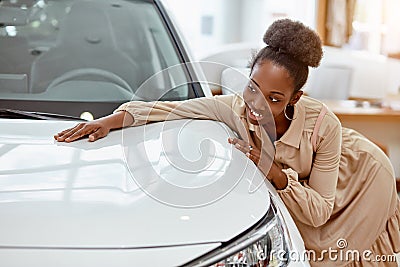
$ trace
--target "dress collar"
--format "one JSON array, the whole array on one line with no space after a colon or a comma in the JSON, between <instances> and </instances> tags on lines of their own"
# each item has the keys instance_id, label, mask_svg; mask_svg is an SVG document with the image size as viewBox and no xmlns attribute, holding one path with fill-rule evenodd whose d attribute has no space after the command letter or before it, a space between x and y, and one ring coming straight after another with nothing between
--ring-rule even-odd
<instances>
[{"instance_id":1,"label":"dress collar","mask_svg":"<svg viewBox=\"0 0 400 267\"><path fill-rule=\"evenodd\" d=\"M293 119L289 127L282 137L277 141L279 141L293 147L298 148L300 147L300 141L303 133L305 121L305 109L304 105L300 99L294 106L294 112Z\"/></svg>"}]
</instances>

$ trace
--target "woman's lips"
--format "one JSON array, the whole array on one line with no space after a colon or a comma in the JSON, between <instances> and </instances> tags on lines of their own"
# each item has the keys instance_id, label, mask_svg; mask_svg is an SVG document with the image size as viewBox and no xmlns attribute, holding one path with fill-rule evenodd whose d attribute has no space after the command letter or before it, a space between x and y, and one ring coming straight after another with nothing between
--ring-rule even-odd
<instances>
[{"instance_id":1,"label":"woman's lips","mask_svg":"<svg viewBox=\"0 0 400 267\"><path fill-rule=\"evenodd\" d=\"M263 118L263 117L264 116L259 113L249 108L248 111L249 116L251 119L259 121L260 120Z\"/></svg>"}]
</instances>

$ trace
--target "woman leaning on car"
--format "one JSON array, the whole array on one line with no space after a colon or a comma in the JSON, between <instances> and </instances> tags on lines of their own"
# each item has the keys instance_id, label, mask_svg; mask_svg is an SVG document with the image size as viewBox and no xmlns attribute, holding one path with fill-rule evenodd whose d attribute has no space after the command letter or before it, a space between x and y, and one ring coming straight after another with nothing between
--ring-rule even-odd
<instances>
[{"instance_id":1,"label":"woman leaning on car","mask_svg":"<svg viewBox=\"0 0 400 267\"><path fill-rule=\"evenodd\" d=\"M400 251L400 223L399 202L395 187L395 179L393 168L388 158L379 148L354 130L343 128L335 115L330 111L319 101L302 95L301 89L307 80L309 67L317 67L322 57L322 50L320 38L315 32L301 23L287 19L275 21L267 30L263 39L266 45L254 58L251 65L250 81L241 95L230 95L201 98L183 101L155 102L150 103L134 101L121 105L114 114L64 130L53 137L60 142L70 142L88 135L90 142L106 136L110 130L128 126L136 126L151 122L187 118L208 119L222 121L246 139L230 138L228 141L248 156L260 169L275 187L293 217L304 240L306 248L322 255L324 250L338 249L338 241L346 241L346 247L339 247L344 250L358 250L361 256L363 251L371 251L370 259L376 256L390 255ZM310 263L314 266L320 265L373 266L378 263L363 258L347 261L333 260L326 257ZM273 163L267 164L269 158L262 155L272 155L268 144L273 144ZM276 136L269 133L272 118L275 128ZM387 261L384 266L391 266Z\"/></svg>"}]
</instances>

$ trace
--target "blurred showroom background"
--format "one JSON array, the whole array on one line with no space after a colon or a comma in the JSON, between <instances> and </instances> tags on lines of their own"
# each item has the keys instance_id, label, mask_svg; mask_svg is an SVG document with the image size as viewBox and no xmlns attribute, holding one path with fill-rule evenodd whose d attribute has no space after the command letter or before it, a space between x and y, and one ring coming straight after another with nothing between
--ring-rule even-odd
<instances>
[{"instance_id":1,"label":"blurred showroom background","mask_svg":"<svg viewBox=\"0 0 400 267\"><path fill-rule=\"evenodd\" d=\"M248 43L261 45L261 38L266 29L274 20L287 17L301 21L312 28L316 29L327 44L348 49L366 51L376 54L387 55L393 57L399 56L400 48L400 18L398 14L400 10L400 1L396 0L285 0L278 1L271 0L163 0L172 13L197 58L201 58L227 44L238 43ZM333 31L331 39L326 37L329 30Z\"/></svg>"},{"instance_id":2,"label":"blurred showroom background","mask_svg":"<svg viewBox=\"0 0 400 267\"><path fill-rule=\"evenodd\" d=\"M397 177L400 177L400 104L400 26L400 0L394 0L266 0L162 0L171 12L194 56L195 60L203 60L219 62L241 69L245 68L252 53L263 46L262 37L268 26L276 19L287 18L298 20L316 30L320 35L324 45L324 57L319 68L310 70L310 76L303 91L316 98L342 102L332 102L332 107L344 125L359 131L380 145L389 156L393 163ZM217 82L222 78L209 76Z\"/></svg>"}]
</instances>

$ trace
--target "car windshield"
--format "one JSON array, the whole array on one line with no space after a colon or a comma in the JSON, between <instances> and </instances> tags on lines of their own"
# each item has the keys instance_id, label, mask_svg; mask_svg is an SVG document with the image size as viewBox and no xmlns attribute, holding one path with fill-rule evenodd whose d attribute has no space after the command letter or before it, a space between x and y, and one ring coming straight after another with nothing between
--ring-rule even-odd
<instances>
[{"instance_id":1,"label":"car windshield","mask_svg":"<svg viewBox=\"0 0 400 267\"><path fill-rule=\"evenodd\" d=\"M0 96L1 108L17 109L57 113L79 117L84 112L89 112L95 117L103 116L113 111L119 104L131 100L184 100L192 97L193 91L188 84L188 75L184 68L174 68L173 74L165 72L150 79L155 74L172 66L182 63L183 59L170 30L159 9L152 1L96 0L43 0L37 1L29 0L2 0L0 4Z\"/></svg>"}]
</instances>

